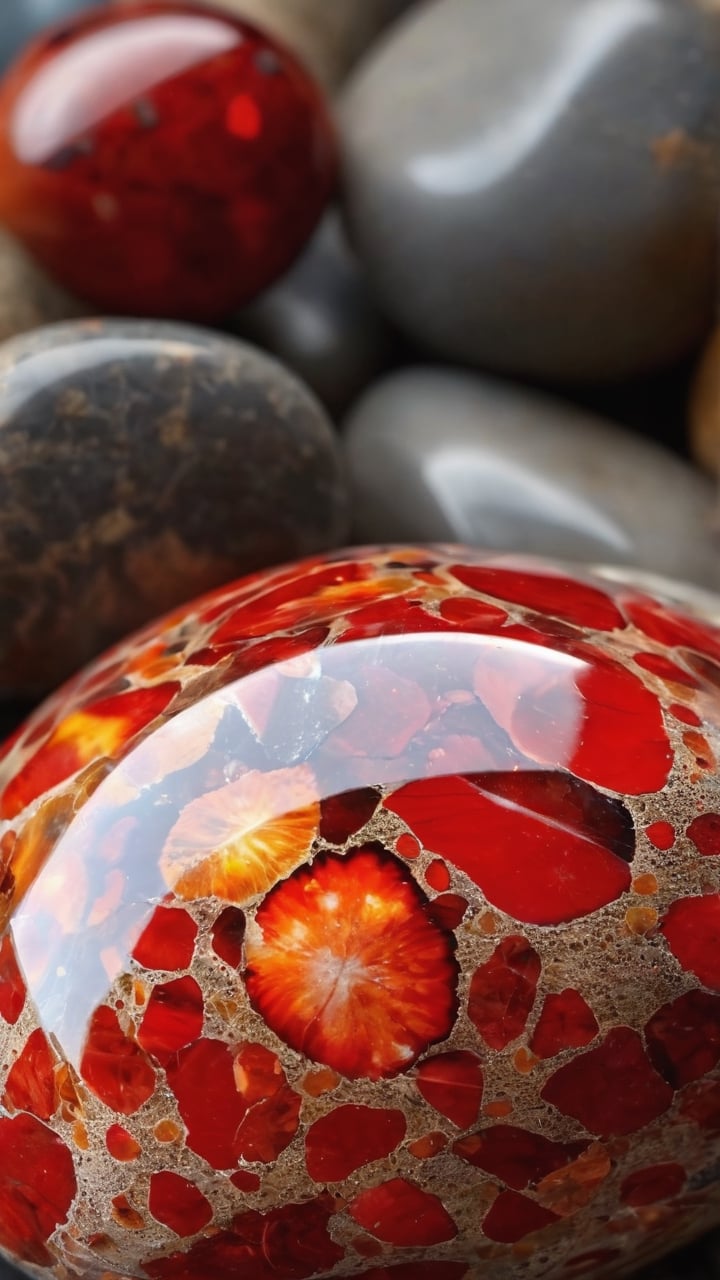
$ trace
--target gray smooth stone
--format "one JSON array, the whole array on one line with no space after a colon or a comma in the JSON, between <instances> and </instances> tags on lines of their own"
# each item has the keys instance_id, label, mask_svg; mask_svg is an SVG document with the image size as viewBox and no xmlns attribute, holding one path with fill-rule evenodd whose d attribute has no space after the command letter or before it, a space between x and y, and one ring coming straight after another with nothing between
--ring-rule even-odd
<instances>
[{"instance_id":1,"label":"gray smooth stone","mask_svg":"<svg viewBox=\"0 0 720 1280\"><path fill-rule=\"evenodd\" d=\"M436 0L406 14L360 65L346 87L340 106L346 213L351 236L385 310L401 327L435 353L492 370L521 373L542 380L614 380L638 374L678 359L700 341L713 319L720 192L720 6L709 0Z\"/></svg>"},{"instance_id":2,"label":"gray smooth stone","mask_svg":"<svg viewBox=\"0 0 720 1280\"><path fill-rule=\"evenodd\" d=\"M388 364L395 345L391 331L372 299L358 263L350 251L336 214L329 214L300 259L282 280L236 316L231 327L238 335L269 350L303 379L313 389L333 417L342 413Z\"/></svg>"},{"instance_id":3,"label":"gray smooth stone","mask_svg":"<svg viewBox=\"0 0 720 1280\"><path fill-rule=\"evenodd\" d=\"M704 476L654 442L638 437L572 406L512 386L452 370L415 368L392 375L365 394L348 417L343 436L354 508L355 541L457 540L492 549L528 552L574 560L627 565L717 589L720 584L720 528L715 487Z\"/></svg>"}]
</instances>

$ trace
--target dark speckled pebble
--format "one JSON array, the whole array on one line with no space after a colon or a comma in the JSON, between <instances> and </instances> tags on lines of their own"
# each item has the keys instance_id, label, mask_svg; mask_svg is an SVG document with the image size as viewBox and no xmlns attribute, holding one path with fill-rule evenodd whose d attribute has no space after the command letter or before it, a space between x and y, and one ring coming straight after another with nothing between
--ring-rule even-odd
<instances>
[{"instance_id":1,"label":"dark speckled pebble","mask_svg":"<svg viewBox=\"0 0 720 1280\"><path fill-rule=\"evenodd\" d=\"M0 345L0 691L18 694L52 686L117 637L155 615L229 578L338 543L346 534L346 499L335 437L322 409L305 387L280 364L244 343L200 329L157 322L80 321L43 328Z\"/></svg>"}]
</instances>

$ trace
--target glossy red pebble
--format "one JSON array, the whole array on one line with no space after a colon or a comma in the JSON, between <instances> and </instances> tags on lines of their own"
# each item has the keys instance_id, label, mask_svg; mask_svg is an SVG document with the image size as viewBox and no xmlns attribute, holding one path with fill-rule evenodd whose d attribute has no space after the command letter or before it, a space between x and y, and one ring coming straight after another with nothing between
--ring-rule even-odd
<instances>
[{"instance_id":1,"label":"glossy red pebble","mask_svg":"<svg viewBox=\"0 0 720 1280\"><path fill-rule=\"evenodd\" d=\"M33 44L9 72L0 93L0 219L68 289L106 313L218 320L266 287L291 264L318 221L335 182L335 144L328 111L319 89L284 47L224 9L176 0L118 0L68 21Z\"/></svg>"},{"instance_id":2,"label":"glossy red pebble","mask_svg":"<svg viewBox=\"0 0 720 1280\"><path fill-rule=\"evenodd\" d=\"M717 1215L717 1138L720 1131L720 778L719 632L659 602L582 574L451 547L340 552L233 583L122 644L46 703L0 755L0 1248L12 1262L43 1268L57 1280L79 1271L136 1280L481 1280L490 1273L516 1280L530 1275L625 1276L711 1224ZM256 116L242 98L232 110L235 129L252 132ZM172 680L157 655L172 653Z\"/></svg>"}]
</instances>

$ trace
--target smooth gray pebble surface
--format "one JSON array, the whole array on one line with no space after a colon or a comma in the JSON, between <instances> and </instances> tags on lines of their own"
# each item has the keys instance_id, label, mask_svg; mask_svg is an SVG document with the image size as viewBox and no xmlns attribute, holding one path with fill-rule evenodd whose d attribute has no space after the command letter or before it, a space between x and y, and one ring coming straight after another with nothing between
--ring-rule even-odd
<instances>
[{"instance_id":1,"label":"smooth gray pebble surface","mask_svg":"<svg viewBox=\"0 0 720 1280\"><path fill-rule=\"evenodd\" d=\"M412 540L452 540L495 549L514 550L564 558L631 565L715 588L720 584L720 532L715 485L663 447L569 405L510 384L451 369L417 367L392 374L365 394L347 417L343 434L354 513L354 535L357 541Z\"/></svg>"},{"instance_id":2,"label":"smooth gray pebble surface","mask_svg":"<svg viewBox=\"0 0 720 1280\"><path fill-rule=\"evenodd\" d=\"M435 0L410 11L363 60L345 88L340 111L347 224L376 293L391 318L435 354L500 372L515 372L542 380L584 381L621 379L674 361L700 341L712 320L716 282L717 216L720 187L720 7L702 0Z\"/></svg>"}]
</instances>

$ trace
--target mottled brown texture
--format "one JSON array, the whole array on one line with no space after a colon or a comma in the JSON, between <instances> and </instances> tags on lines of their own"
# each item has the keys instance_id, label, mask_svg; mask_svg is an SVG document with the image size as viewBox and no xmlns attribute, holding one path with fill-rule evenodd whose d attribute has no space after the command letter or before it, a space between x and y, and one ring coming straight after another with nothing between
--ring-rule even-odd
<instances>
[{"instance_id":1,"label":"mottled brown texture","mask_svg":"<svg viewBox=\"0 0 720 1280\"><path fill-rule=\"evenodd\" d=\"M198 329L156 322L87 321L49 327L10 341L0 351L0 689L18 694L49 688L123 633L188 598L233 577L340 542L345 531L345 494L333 433L317 402L283 367L245 344Z\"/></svg>"},{"instance_id":2,"label":"mottled brown texture","mask_svg":"<svg viewBox=\"0 0 720 1280\"><path fill-rule=\"evenodd\" d=\"M4 231L0 231L0 342L39 326L80 316L83 312L82 305L49 279L20 245Z\"/></svg>"}]
</instances>

